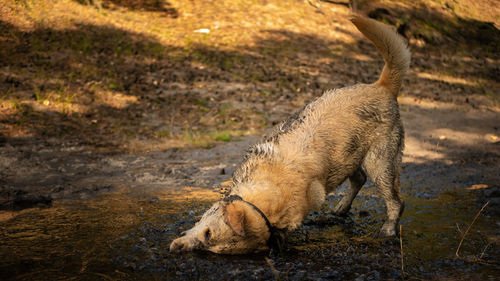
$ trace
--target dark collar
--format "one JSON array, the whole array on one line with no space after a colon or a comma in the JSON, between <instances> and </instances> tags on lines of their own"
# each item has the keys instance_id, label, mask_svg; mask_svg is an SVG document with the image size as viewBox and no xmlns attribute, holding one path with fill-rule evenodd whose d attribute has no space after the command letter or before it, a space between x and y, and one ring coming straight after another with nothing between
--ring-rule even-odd
<instances>
[{"instance_id":1,"label":"dark collar","mask_svg":"<svg viewBox=\"0 0 500 281\"><path fill-rule=\"evenodd\" d=\"M270 250L273 249L280 249L281 251L281 246L284 239L284 230L272 226L266 215L256 206L252 203L244 200L238 195L231 195L229 196L224 198L223 201L226 202L241 201L251 206L254 210L258 212L264 220L268 228L270 235L268 241L267 239L267 244Z\"/></svg>"}]
</instances>

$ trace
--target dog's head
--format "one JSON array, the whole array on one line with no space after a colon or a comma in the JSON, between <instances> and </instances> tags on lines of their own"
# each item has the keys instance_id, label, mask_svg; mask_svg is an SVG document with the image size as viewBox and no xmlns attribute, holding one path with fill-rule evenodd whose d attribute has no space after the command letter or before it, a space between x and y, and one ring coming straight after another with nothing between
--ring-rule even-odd
<instances>
[{"instance_id":1,"label":"dog's head","mask_svg":"<svg viewBox=\"0 0 500 281\"><path fill-rule=\"evenodd\" d=\"M215 253L226 254L242 254L262 251L268 249L267 242L270 236L270 232L263 217L253 208L246 202L238 200L232 201L220 201L214 204L209 210L205 212L200 221L192 228L186 231L184 235L174 240L170 246L170 251L177 252L196 250L207 250Z\"/></svg>"}]
</instances>

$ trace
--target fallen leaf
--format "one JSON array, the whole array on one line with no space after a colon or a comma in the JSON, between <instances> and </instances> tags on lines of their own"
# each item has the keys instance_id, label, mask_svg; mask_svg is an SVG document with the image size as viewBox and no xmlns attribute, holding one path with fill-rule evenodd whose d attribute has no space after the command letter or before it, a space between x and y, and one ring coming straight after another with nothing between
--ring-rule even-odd
<instances>
[{"instance_id":1,"label":"fallen leaf","mask_svg":"<svg viewBox=\"0 0 500 281\"><path fill-rule=\"evenodd\" d=\"M499 141L500 141L499 137L497 135L491 134L486 134L485 137L485 139L489 142L495 143Z\"/></svg>"},{"instance_id":2,"label":"fallen leaf","mask_svg":"<svg viewBox=\"0 0 500 281\"><path fill-rule=\"evenodd\" d=\"M194 31L195 33L199 33L208 34L211 32L209 31L211 30L207 29L203 28L205 29L199 29Z\"/></svg>"},{"instance_id":3,"label":"fallen leaf","mask_svg":"<svg viewBox=\"0 0 500 281\"><path fill-rule=\"evenodd\" d=\"M467 188L467 190L475 190L479 189L488 188L488 185L486 184L474 184Z\"/></svg>"}]
</instances>

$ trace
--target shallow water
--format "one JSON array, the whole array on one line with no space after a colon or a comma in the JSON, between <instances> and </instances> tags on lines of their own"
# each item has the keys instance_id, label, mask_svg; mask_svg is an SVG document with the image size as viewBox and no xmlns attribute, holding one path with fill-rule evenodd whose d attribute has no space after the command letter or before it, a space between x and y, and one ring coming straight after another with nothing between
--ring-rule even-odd
<instances>
[{"instance_id":1,"label":"shallow water","mask_svg":"<svg viewBox=\"0 0 500 281\"><path fill-rule=\"evenodd\" d=\"M350 215L344 218L335 217L330 211L341 196L332 194L321 209L310 214L301 228L289 235L288 244L281 252L273 251L266 260L266 254L234 257L195 252L178 255L171 254L168 250L169 243L184 230L190 228L201 215L221 195L208 189L191 187L179 188L158 185L150 186L138 186L120 184L113 192L102 194L88 200L71 200L55 201L50 208L33 208L15 212L2 212L0 216L0 274L3 280L179 280L273 280L315 280L338 279L374 280L401 279L402 271L407 279L458 279L493 280L499 275L498 232L497 217L486 209L478 218L467 234L459 253L462 258L457 259L455 253L463 233L482 206L477 199L477 190L457 189L438 194L432 198L406 197L407 207L402 220L403 271L401 268L401 244L398 238L381 240L373 239L370 235L380 227L384 217L383 201L374 195L374 188L364 188L355 201Z\"/></svg>"}]
</instances>

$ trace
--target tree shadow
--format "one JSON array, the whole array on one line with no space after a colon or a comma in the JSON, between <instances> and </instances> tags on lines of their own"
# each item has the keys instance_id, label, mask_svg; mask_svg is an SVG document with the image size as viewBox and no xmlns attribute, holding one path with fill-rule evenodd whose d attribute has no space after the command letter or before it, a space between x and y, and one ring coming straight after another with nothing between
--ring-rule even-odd
<instances>
[{"instance_id":1,"label":"tree shadow","mask_svg":"<svg viewBox=\"0 0 500 281\"><path fill-rule=\"evenodd\" d=\"M128 95L134 93L136 84L142 75L141 71L150 71L156 60L162 59L166 51L166 47L154 40L143 35L122 30L107 26L98 26L83 24L76 24L74 29L58 30L42 27L30 32L24 32L5 22L0 22L0 27L10 35L3 41L0 55L4 69L0 74L0 91L13 98L15 112L2 118L3 125L27 125L33 135L41 138L67 136L74 136L86 142L85 135L91 133L103 136L108 135L113 129L109 127L116 122L131 125L140 113L136 105L140 104L138 97L121 104L116 104L116 96L126 100ZM109 123L92 125L92 120L111 119ZM55 106L42 106L44 102ZM100 99L109 95L108 101ZM105 137L94 142L106 141Z\"/></svg>"},{"instance_id":2,"label":"tree shadow","mask_svg":"<svg viewBox=\"0 0 500 281\"><path fill-rule=\"evenodd\" d=\"M100 146L120 146L125 138L153 139L165 132L171 136L180 135L194 127L209 129L249 129L252 123L262 129L277 123L298 107L320 95L324 90L360 83L370 83L377 79L383 64L381 57L367 40L361 39L352 45L341 41L331 41L313 34L300 33L287 30L265 30L257 37L254 45L227 49L209 46L200 40L182 47L165 45L148 36L108 26L100 26L78 23L75 28L58 30L42 26L32 31L23 31L1 20L0 27L8 35L2 38L0 52L2 70L0 70L0 91L10 97L12 111L1 117L3 141L15 130L21 128L36 139L60 138ZM418 90L424 85L432 95L444 87L456 87L465 95L478 90L474 85L455 84L419 77L417 73L410 73L409 81L423 82L418 85L408 84L409 94L419 97ZM470 76L496 80L490 72L470 72ZM231 106L240 102L248 104L248 110ZM355 37L350 31L336 28L346 36ZM471 63L470 59L455 58L462 64ZM201 83L208 86L200 88L194 86ZM234 83L241 83L242 87L233 87ZM359 54L366 55L361 60ZM440 60L437 56L430 60ZM209 124L207 119L215 120Z\"/></svg>"},{"instance_id":3,"label":"tree shadow","mask_svg":"<svg viewBox=\"0 0 500 281\"><path fill-rule=\"evenodd\" d=\"M328 55L331 42L311 35L282 31L266 31L266 35L254 47L242 46L237 50L223 50L199 43L194 43L184 48L165 45L147 36L108 26L100 26L78 23L71 29L55 29L39 27L32 31L23 31L8 23L1 21L0 26L9 35L2 38L0 54L1 59L0 88L4 99L9 99L11 111L1 117L3 141L16 130L25 130L25 135L30 135L37 139L60 138L99 146L120 145L121 139L110 136L154 137L154 130L167 126L167 130L175 134L201 122L200 110L214 110L218 123L228 122L245 124L248 120L240 109L235 109L228 114L224 113L219 102L237 96L243 101L255 104L266 104L270 96L249 96L239 91L221 89L213 93L191 90L194 84L204 82L219 84L239 82L249 84L270 83L260 87L277 97L285 92L285 100L298 97L297 88L305 89L311 86L316 96L326 88L336 86L334 80L315 82L315 61L307 60L311 56L318 60ZM330 73L330 65L323 64L321 68ZM150 125L150 115L155 115L156 120ZM317 50L311 55L310 48ZM173 123L167 123L174 117Z\"/></svg>"},{"instance_id":4,"label":"tree shadow","mask_svg":"<svg viewBox=\"0 0 500 281\"><path fill-rule=\"evenodd\" d=\"M436 6L417 5L413 6L409 9L395 3L385 3L384 8L374 8L374 3L367 3L359 6L366 11L368 16L396 26L399 32L408 39L412 37L418 39L422 39L433 46L440 48L445 43L449 49L455 47L456 49L465 48L469 51L480 48L483 52L482 55L492 55L498 58L498 50L500 50L500 30L495 27L494 23L464 18L458 15L451 8L451 11L439 10Z\"/></svg>"},{"instance_id":5,"label":"tree shadow","mask_svg":"<svg viewBox=\"0 0 500 281\"><path fill-rule=\"evenodd\" d=\"M409 6L402 6L395 2L391 3L384 3L384 8L377 7L376 1L372 2L365 1L359 6L369 16L376 19L396 26L399 32L411 42L412 54L412 63L408 80L408 94L417 97L462 104L469 103L474 107L485 106L498 106L500 99L498 91L493 90L500 81L500 69L494 62L500 58L500 30L495 27L493 23L461 17L447 4L443 7L414 4Z\"/></svg>"},{"instance_id":6,"label":"tree shadow","mask_svg":"<svg viewBox=\"0 0 500 281\"><path fill-rule=\"evenodd\" d=\"M102 8L109 9L113 9L117 7L121 7L129 9L129 10L142 11L159 12L168 17L175 18L179 17L178 11L168 2L164 0L101 0L73 0L79 3L85 5L102 5Z\"/></svg>"}]
</instances>

